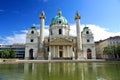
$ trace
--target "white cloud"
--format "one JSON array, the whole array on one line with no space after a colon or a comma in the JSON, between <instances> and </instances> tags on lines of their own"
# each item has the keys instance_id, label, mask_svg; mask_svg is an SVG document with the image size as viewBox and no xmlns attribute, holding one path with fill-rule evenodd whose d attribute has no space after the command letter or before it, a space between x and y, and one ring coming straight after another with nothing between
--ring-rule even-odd
<instances>
[{"instance_id":1,"label":"white cloud","mask_svg":"<svg viewBox=\"0 0 120 80\"><path fill-rule=\"evenodd\" d=\"M46 25L44 31L44 36L48 36L49 34L49 25Z\"/></svg>"},{"instance_id":2,"label":"white cloud","mask_svg":"<svg viewBox=\"0 0 120 80\"><path fill-rule=\"evenodd\" d=\"M95 42L96 41L103 40L110 37L115 36L120 36L120 32L114 32L116 33L112 32L109 32L108 29L102 27L97 25L91 24L87 24L86 26L90 28L93 33L94 37ZM27 30L21 30L21 32L20 30L21 34L15 34L11 36L7 36L4 38L0 37L0 41L2 41L2 43L0 43L1 44L6 44L21 43L25 43L26 39L26 33L29 31ZM70 35L75 36L76 36L76 26L77 25L74 24L70 25L70 27L71 31L70 29ZM46 25L44 31L44 36L48 36L49 34L49 27L50 26ZM84 23L82 26L81 24L81 32L83 29L83 27L85 27ZM38 30L39 32L39 29Z\"/></svg>"},{"instance_id":3,"label":"white cloud","mask_svg":"<svg viewBox=\"0 0 120 80\"><path fill-rule=\"evenodd\" d=\"M8 44L21 43L25 43L26 39L26 32L27 34L28 30L21 30L19 34L16 33L10 36L7 36L3 38L4 37L0 37L0 39L1 43L0 44ZM47 25L46 24L44 31L44 36L48 36L49 34L49 30ZM39 32L41 30L38 29L37 31ZM38 26L39 26L39 25L38 24Z\"/></svg>"},{"instance_id":4,"label":"white cloud","mask_svg":"<svg viewBox=\"0 0 120 80\"><path fill-rule=\"evenodd\" d=\"M21 34L15 34L11 36L7 36L3 38L2 36L1 40L2 41L1 44L8 44L21 43L25 43L26 36L26 32L25 31L27 30L23 30L19 32L21 32Z\"/></svg>"},{"instance_id":5,"label":"white cloud","mask_svg":"<svg viewBox=\"0 0 120 80\"><path fill-rule=\"evenodd\" d=\"M94 36L94 40L96 41L103 40L110 37L116 36L120 36L120 32L109 32L107 28L104 28L100 26L92 24L86 24L86 26L90 28ZM71 30L70 34L76 36L76 25L74 24L70 26ZM85 26L84 23L82 26L81 24L81 29L82 31Z\"/></svg>"},{"instance_id":6,"label":"white cloud","mask_svg":"<svg viewBox=\"0 0 120 80\"><path fill-rule=\"evenodd\" d=\"M103 40L110 37L116 36L120 36L120 32L111 32L107 31L110 29L105 28L95 25L88 24L87 26L89 26L94 35L94 37L95 41L102 40Z\"/></svg>"},{"instance_id":7,"label":"white cloud","mask_svg":"<svg viewBox=\"0 0 120 80\"><path fill-rule=\"evenodd\" d=\"M92 24L86 24L86 26L90 28L94 36L94 40L96 41L103 40L110 37L116 36L120 36L120 32L110 32L108 31L109 29L96 25ZM70 27L70 35L75 36L76 36L76 24L71 24ZM46 36L48 36L49 32L48 28L49 26L48 25L44 27L46 27L44 30L45 37ZM85 26L83 23L81 26L81 32Z\"/></svg>"},{"instance_id":8,"label":"white cloud","mask_svg":"<svg viewBox=\"0 0 120 80\"><path fill-rule=\"evenodd\" d=\"M26 35L24 34L15 34L15 35L8 37L5 38L5 39L8 44L19 43L25 43L25 41Z\"/></svg>"},{"instance_id":9,"label":"white cloud","mask_svg":"<svg viewBox=\"0 0 120 80\"><path fill-rule=\"evenodd\" d=\"M44 28L44 36L48 36L49 34L49 25L45 25ZM40 24L35 24L33 25L37 27L35 28L39 28L40 26ZM39 32L40 35L40 29L36 30Z\"/></svg>"}]
</instances>

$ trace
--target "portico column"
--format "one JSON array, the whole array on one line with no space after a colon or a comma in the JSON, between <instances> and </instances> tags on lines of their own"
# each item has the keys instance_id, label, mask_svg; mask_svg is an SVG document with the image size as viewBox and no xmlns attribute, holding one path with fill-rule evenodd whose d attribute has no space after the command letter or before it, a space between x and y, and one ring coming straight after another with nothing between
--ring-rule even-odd
<instances>
[{"instance_id":1,"label":"portico column","mask_svg":"<svg viewBox=\"0 0 120 80\"><path fill-rule=\"evenodd\" d=\"M65 50L65 46L63 46L63 57L66 57Z\"/></svg>"},{"instance_id":2,"label":"portico column","mask_svg":"<svg viewBox=\"0 0 120 80\"><path fill-rule=\"evenodd\" d=\"M69 46L67 46L67 51L68 57L70 57L69 54Z\"/></svg>"},{"instance_id":3,"label":"portico column","mask_svg":"<svg viewBox=\"0 0 120 80\"><path fill-rule=\"evenodd\" d=\"M52 56L51 50L51 46L49 46L49 52Z\"/></svg>"},{"instance_id":4,"label":"portico column","mask_svg":"<svg viewBox=\"0 0 120 80\"><path fill-rule=\"evenodd\" d=\"M73 46L71 46L71 50L72 54L71 52L72 58L72 60L75 60L75 54L73 50Z\"/></svg>"},{"instance_id":5,"label":"portico column","mask_svg":"<svg viewBox=\"0 0 120 80\"><path fill-rule=\"evenodd\" d=\"M70 50L71 54L72 55L73 51L72 46L70 46ZM73 57L74 56L72 56L72 57Z\"/></svg>"},{"instance_id":6,"label":"portico column","mask_svg":"<svg viewBox=\"0 0 120 80\"><path fill-rule=\"evenodd\" d=\"M95 48L93 48L92 51L92 59L96 59Z\"/></svg>"},{"instance_id":7,"label":"portico column","mask_svg":"<svg viewBox=\"0 0 120 80\"><path fill-rule=\"evenodd\" d=\"M51 46L49 46L49 52L51 52Z\"/></svg>"},{"instance_id":8,"label":"portico column","mask_svg":"<svg viewBox=\"0 0 120 80\"><path fill-rule=\"evenodd\" d=\"M53 55L55 58L55 46L53 46Z\"/></svg>"},{"instance_id":9,"label":"portico column","mask_svg":"<svg viewBox=\"0 0 120 80\"><path fill-rule=\"evenodd\" d=\"M59 45L58 47L58 59L59 57Z\"/></svg>"}]
</instances>

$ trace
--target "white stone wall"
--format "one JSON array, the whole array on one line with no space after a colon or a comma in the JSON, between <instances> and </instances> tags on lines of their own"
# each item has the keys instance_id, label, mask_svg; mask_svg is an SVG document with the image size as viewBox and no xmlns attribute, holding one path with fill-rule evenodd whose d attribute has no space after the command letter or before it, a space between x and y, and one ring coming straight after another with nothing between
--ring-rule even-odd
<instances>
[{"instance_id":1,"label":"white stone wall","mask_svg":"<svg viewBox=\"0 0 120 80\"><path fill-rule=\"evenodd\" d=\"M96 59L95 46L93 45L84 45L83 48L83 54L85 59L87 59L87 50L90 49L92 54L91 55L92 59Z\"/></svg>"},{"instance_id":2,"label":"white stone wall","mask_svg":"<svg viewBox=\"0 0 120 80\"><path fill-rule=\"evenodd\" d=\"M29 53L30 49L33 49L33 57L36 58L37 57L38 49L38 33L36 29L32 28L28 31L26 38L26 42L25 53L25 59L29 59L30 55L29 57ZM32 35L31 31L35 31L34 32ZM31 42L31 39L33 39L33 42Z\"/></svg>"},{"instance_id":3,"label":"white stone wall","mask_svg":"<svg viewBox=\"0 0 120 80\"><path fill-rule=\"evenodd\" d=\"M25 59L29 59L29 53L30 49L33 49L33 57L36 58L37 58L38 48L38 46L34 45L27 45L25 49Z\"/></svg>"},{"instance_id":4,"label":"white stone wall","mask_svg":"<svg viewBox=\"0 0 120 80\"><path fill-rule=\"evenodd\" d=\"M90 49L92 54L91 55L92 59L96 59L95 47L94 38L92 33L90 29L88 28L84 28L82 32L82 36L81 34L82 38L82 40L83 44L82 42L83 46L83 52L84 58L88 59L87 58L87 50ZM88 34L86 33L88 30L89 33ZM89 40L89 42L86 41Z\"/></svg>"},{"instance_id":5,"label":"white stone wall","mask_svg":"<svg viewBox=\"0 0 120 80\"><path fill-rule=\"evenodd\" d=\"M68 25L64 25L60 24L62 25L52 25L50 28L49 32L50 34L49 35L52 36L59 36L60 34L59 33L59 29L63 30L62 31L62 34L60 35L68 36L69 34L68 35L69 31L69 26ZM51 35L51 31L52 31L52 35Z\"/></svg>"}]
</instances>

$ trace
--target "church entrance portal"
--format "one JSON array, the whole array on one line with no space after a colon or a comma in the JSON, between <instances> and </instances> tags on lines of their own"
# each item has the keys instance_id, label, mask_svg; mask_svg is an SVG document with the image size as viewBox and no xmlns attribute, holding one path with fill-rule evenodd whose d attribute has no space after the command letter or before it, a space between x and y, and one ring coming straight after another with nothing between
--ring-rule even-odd
<instances>
[{"instance_id":1,"label":"church entrance portal","mask_svg":"<svg viewBox=\"0 0 120 80\"><path fill-rule=\"evenodd\" d=\"M91 49L88 49L87 52L87 59L92 59L92 53Z\"/></svg>"},{"instance_id":2,"label":"church entrance portal","mask_svg":"<svg viewBox=\"0 0 120 80\"><path fill-rule=\"evenodd\" d=\"M34 59L33 56L33 49L30 49L29 52L29 59Z\"/></svg>"},{"instance_id":3,"label":"church entrance portal","mask_svg":"<svg viewBox=\"0 0 120 80\"><path fill-rule=\"evenodd\" d=\"M59 57L62 58L63 56L63 51L59 51Z\"/></svg>"}]
</instances>

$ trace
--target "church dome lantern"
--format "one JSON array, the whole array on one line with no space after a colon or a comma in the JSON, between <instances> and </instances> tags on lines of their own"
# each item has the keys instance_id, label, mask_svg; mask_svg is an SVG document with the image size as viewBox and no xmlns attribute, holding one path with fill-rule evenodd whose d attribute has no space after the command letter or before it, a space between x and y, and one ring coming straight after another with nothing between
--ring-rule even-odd
<instances>
[{"instance_id":1,"label":"church dome lantern","mask_svg":"<svg viewBox=\"0 0 120 80\"><path fill-rule=\"evenodd\" d=\"M62 12L60 11L58 11L57 16L54 17L51 22L51 25L60 24L68 25L68 22L66 18L62 16Z\"/></svg>"},{"instance_id":2,"label":"church dome lantern","mask_svg":"<svg viewBox=\"0 0 120 80\"><path fill-rule=\"evenodd\" d=\"M62 12L60 10L56 13L58 14L52 19L49 30L50 34L50 36L68 36L69 34L69 30L70 30L68 22L66 18L62 16Z\"/></svg>"}]
</instances>

